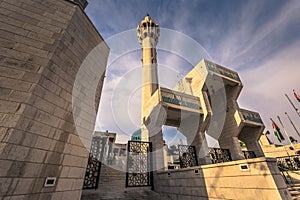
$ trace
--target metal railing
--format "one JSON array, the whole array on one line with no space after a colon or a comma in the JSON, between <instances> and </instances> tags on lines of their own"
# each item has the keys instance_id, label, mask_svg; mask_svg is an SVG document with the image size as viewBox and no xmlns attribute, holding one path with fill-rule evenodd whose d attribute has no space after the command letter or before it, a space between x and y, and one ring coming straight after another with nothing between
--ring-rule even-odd
<instances>
[{"instance_id":1,"label":"metal railing","mask_svg":"<svg viewBox=\"0 0 300 200\"><path fill-rule=\"evenodd\" d=\"M277 166L281 169L286 169L290 171L300 170L300 156L298 155L294 155L292 156L278 157L277 160Z\"/></svg>"},{"instance_id":2,"label":"metal railing","mask_svg":"<svg viewBox=\"0 0 300 200\"><path fill-rule=\"evenodd\" d=\"M287 184L292 184L296 182L297 183L299 183L299 180L293 180L292 176L289 174L297 174L295 175L300 176L300 173L295 171L290 170L290 169L278 166L279 169L282 175L283 176L286 183Z\"/></svg>"},{"instance_id":3,"label":"metal railing","mask_svg":"<svg viewBox=\"0 0 300 200\"><path fill-rule=\"evenodd\" d=\"M86 0L69 0L76 3L84 10L88 4L88 1Z\"/></svg>"},{"instance_id":4,"label":"metal railing","mask_svg":"<svg viewBox=\"0 0 300 200\"><path fill-rule=\"evenodd\" d=\"M295 181L299 183L299 180L295 179L294 180L292 175L291 177L291 174L295 174L296 176L300 176L300 173L297 171L300 170L300 156L298 155L291 155L293 156L278 157L276 162L277 166L284 178L286 183L289 184L293 184Z\"/></svg>"},{"instance_id":5,"label":"metal railing","mask_svg":"<svg viewBox=\"0 0 300 200\"><path fill-rule=\"evenodd\" d=\"M211 161L213 164L218 163L220 163L232 161L231 155L229 149L213 148L211 148L209 152Z\"/></svg>"},{"instance_id":6,"label":"metal railing","mask_svg":"<svg viewBox=\"0 0 300 200\"><path fill-rule=\"evenodd\" d=\"M180 166L181 168L185 168L189 167L198 166L198 164L196 152L195 146L183 145L178 145L179 155Z\"/></svg>"},{"instance_id":7,"label":"metal railing","mask_svg":"<svg viewBox=\"0 0 300 200\"><path fill-rule=\"evenodd\" d=\"M255 151L242 151L245 158L246 159L256 158L256 156L254 152Z\"/></svg>"}]
</instances>

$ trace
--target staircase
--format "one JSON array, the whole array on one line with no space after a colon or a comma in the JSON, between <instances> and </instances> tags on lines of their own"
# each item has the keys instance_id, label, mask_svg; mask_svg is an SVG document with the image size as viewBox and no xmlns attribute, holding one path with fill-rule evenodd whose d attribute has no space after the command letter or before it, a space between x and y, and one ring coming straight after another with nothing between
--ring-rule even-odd
<instances>
[{"instance_id":1,"label":"staircase","mask_svg":"<svg viewBox=\"0 0 300 200\"><path fill-rule=\"evenodd\" d=\"M151 200L158 199L163 200L167 200L170 198L163 197L158 193L151 190L151 187L143 187L129 188L125 188L126 172L124 172L117 170L103 164L101 167L100 179L99 180L98 189L94 190L93 189L89 190L83 190L81 200Z\"/></svg>"},{"instance_id":2,"label":"staircase","mask_svg":"<svg viewBox=\"0 0 300 200\"><path fill-rule=\"evenodd\" d=\"M300 200L300 183L295 183L293 184L289 184L287 188L291 195L293 200Z\"/></svg>"}]
</instances>

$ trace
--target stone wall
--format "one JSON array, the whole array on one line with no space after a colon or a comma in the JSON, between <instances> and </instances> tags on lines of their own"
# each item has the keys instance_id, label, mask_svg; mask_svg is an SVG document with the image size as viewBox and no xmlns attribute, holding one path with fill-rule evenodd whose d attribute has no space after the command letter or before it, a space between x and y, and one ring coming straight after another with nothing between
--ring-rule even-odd
<instances>
[{"instance_id":1,"label":"stone wall","mask_svg":"<svg viewBox=\"0 0 300 200\"><path fill-rule=\"evenodd\" d=\"M80 140L75 127L72 111L72 93L75 77L84 59L93 48L103 40L86 15L77 5L68 1L60 0L2 0L0 4L0 142L0 197L18 199L80 199L88 152ZM99 55L94 64L98 66L100 71L104 72L109 50L107 46ZM98 105L104 76L99 77L98 91L93 99L95 105ZM44 187L46 177L57 177L56 184L52 187ZM93 129L94 118L88 124L87 130ZM97 78L90 74L90 79ZM85 115L89 117L89 112Z\"/></svg>"},{"instance_id":2,"label":"stone wall","mask_svg":"<svg viewBox=\"0 0 300 200\"><path fill-rule=\"evenodd\" d=\"M290 145L280 145L270 144L265 135L262 135L259 142L262 149L266 157L271 157L275 158L288 156L299 155L300 149L300 145L299 143L293 144L293 149L289 148L292 146Z\"/></svg>"},{"instance_id":3,"label":"stone wall","mask_svg":"<svg viewBox=\"0 0 300 200\"><path fill-rule=\"evenodd\" d=\"M168 196L175 200L210 199L237 199L250 200L255 199L268 200L291 199L284 180L276 166L276 159L256 158L247 160L234 161L226 163L212 164L178 170L171 170L162 172L158 172L154 178L154 190ZM240 166L247 164L249 169L241 170Z\"/></svg>"}]
</instances>

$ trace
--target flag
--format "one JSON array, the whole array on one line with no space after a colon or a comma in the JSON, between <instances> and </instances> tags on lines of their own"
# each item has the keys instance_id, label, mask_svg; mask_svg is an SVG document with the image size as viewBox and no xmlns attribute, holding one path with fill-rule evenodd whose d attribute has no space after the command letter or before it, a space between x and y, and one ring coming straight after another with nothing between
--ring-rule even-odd
<instances>
[{"instance_id":1,"label":"flag","mask_svg":"<svg viewBox=\"0 0 300 200\"><path fill-rule=\"evenodd\" d=\"M294 91L296 90L293 90L295 98L299 101L297 102L300 102L300 96Z\"/></svg>"},{"instance_id":2,"label":"flag","mask_svg":"<svg viewBox=\"0 0 300 200\"><path fill-rule=\"evenodd\" d=\"M265 134L266 137L269 143L269 144L273 144L273 142L269 139L268 135L270 135L270 133L268 129Z\"/></svg>"},{"instance_id":3,"label":"flag","mask_svg":"<svg viewBox=\"0 0 300 200\"><path fill-rule=\"evenodd\" d=\"M297 144L297 140L295 139L291 136L289 136L289 138L291 142L292 143L296 142Z\"/></svg>"},{"instance_id":4,"label":"flag","mask_svg":"<svg viewBox=\"0 0 300 200\"><path fill-rule=\"evenodd\" d=\"M274 129L274 134L277 138L279 141L280 142L282 142L284 139L285 141L285 139L282 134L281 135L280 129L275 122L271 119L272 123L273 131Z\"/></svg>"}]
</instances>

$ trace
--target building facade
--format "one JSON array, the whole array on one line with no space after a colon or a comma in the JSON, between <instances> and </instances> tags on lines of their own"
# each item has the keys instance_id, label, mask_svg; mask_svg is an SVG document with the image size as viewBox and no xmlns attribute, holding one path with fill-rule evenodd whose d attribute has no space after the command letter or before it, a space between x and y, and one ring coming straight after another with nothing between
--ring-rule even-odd
<instances>
[{"instance_id":1,"label":"building facade","mask_svg":"<svg viewBox=\"0 0 300 200\"><path fill-rule=\"evenodd\" d=\"M159 26L148 14L138 26L137 31L138 38L142 48L142 110L141 141L152 142L153 176L153 184L154 190L173 199L252 199L257 196L263 199L292 199L287 191L287 187L276 165L276 159L266 159L259 143L259 139L264 129L264 125L259 113L240 108L237 102L238 97L243 87L238 73L206 59L201 60L173 89L160 87L157 76L158 71L157 66L156 50L159 34ZM184 169L168 170L162 129L163 125L176 127L187 139L188 146L179 146L179 154L180 164ZM210 135L218 141L220 148L212 151L208 148L206 135ZM247 151L242 150L241 141L245 144Z\"/></svg>"},{"instance_id":2,"label":"building facade","mask_svg":"<svg viewBox=\"0 0 300 200\"><path fill-rule=\"evenodd\" d=\"M74 100L80 105L85 98L83 94L75 98L73 94L74 89L87 90L86 84L77 85L79 88L74 88L75 80L84 60L95 47L101 43L106 46L99 51L96 59L90 64L96 67L95 74L100 77L94 77L93 73L85 72L88 78L97 80L92 106L88 106L84 108L96 112L98 108L109 49L103 39L79 5L71 1L61 0L39 0L33 1L22 0L18 1L2 1L0 5L1 9L0 48L1 55L0 60L1 71L0 76L0 141L0 198L9 199L80 199L89 152L79 134L82 128L91 134L85 136L86 143L90 142L95 122L95 117L82 108L73 106ZM77 114L86 112L87 122L75 126L74 108Z\"/></svg>"}]
</instances>

